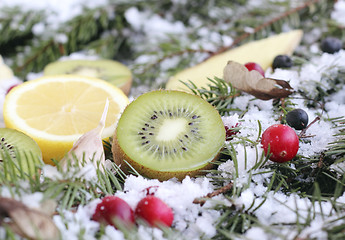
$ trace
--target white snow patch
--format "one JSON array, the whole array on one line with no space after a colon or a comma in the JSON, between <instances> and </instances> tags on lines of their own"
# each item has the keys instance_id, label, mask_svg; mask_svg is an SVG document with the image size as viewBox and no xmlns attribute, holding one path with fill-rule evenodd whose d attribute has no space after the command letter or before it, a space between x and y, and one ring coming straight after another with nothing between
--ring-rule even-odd
<instances>
[{"instance_id":1,"label":"white snow patch","mask_svg":"<svg viewBox=\"0 0 345 240\"><path fill-rule=\"evenodd\" d=\"M44 29L45 29L49 26L53 29L58 29L61 23L64 23L73 18L79 15L83 12L84 8L89 8L91 9L99 7L109 5L108 0L96 0L98 1L90 0L52 0L48 1L36 0L29 1L17 0L0 0L0 8L9 7L20 7L25 10L44 11L47 13L47 26L40 25L35 27L35 34L43 33Z\"/></svg>"},{"instance_id":2,"label":"white snow patch","mask_svg":"<svg viewBox=\"0 0 345 240\"><path fill-rule=\"evenodd\" d=\"M126 19L136 31L143 31L154 44L158 39L164 39L167 34L180 34L185 32L185 27L182 22L171 22L164 18L158 15L154 14L153 15L149 12L140 12L137 7L132 7L126 10L125 15Z\"/></svg>"},{"instance_id":3,"label":"white snow patch","mask_svg":"<svg viewBox=\"0 0 345 240\"><path fill-rule=\"evenodd\" d=\"M331 14L331 19L335 21L340 24L340 25L345 26L345 14L344 16L345 8L345 1L343 0L337 0L334 5L334 9L332 13Z\"/></svg>"}]
</instances>

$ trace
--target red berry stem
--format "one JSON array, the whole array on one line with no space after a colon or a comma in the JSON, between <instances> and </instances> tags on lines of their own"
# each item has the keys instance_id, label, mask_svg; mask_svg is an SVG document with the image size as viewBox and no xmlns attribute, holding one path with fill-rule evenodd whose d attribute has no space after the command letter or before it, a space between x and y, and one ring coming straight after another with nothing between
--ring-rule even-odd
<instances>
[{"instance_id":1,"label":"red berry stem","mask_svg":"<svg viewBox=\"0 0 345 240\"><path fill-rule=\"evenodd\" d=\"M233 184L231 181L230 183L204 196L199 198L195 198L193 202L195 204L200 204L202 207L206 202L206 200L223 193L227 192L231 190L233 186Z\"/></svg>"}]
</instances>

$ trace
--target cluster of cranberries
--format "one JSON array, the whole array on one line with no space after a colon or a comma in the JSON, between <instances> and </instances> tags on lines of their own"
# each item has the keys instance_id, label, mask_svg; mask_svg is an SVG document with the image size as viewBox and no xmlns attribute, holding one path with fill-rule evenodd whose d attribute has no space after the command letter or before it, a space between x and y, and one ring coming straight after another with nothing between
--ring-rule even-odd
<instances>
[{"instance_id":1,"label":"cluster of cranberries","mask_svg":"<svg viewBox=\"0 0 345 240\"><path fill-rule=\"evenodd\" d=\"M174 217L172 209L164 202L147 189L146 188L147 195L139 201L134 211L127 202L120 198L116 196L107 196L103 198L101 202L97 206L95 212L91 219L105 225L111 225L119 229L124 228L132 228L135 224L136 220L142 220L152 227L171 227Z\"/></svg>"}]
</instances>

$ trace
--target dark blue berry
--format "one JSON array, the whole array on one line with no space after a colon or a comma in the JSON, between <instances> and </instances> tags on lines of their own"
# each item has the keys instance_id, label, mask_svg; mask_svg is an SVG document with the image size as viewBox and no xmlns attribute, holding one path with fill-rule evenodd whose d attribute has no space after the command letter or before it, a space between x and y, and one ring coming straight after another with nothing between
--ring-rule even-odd
<instances>
[{"instance_id":1,"label":"dark blue berry","mask_svg":"<svg viewBox=\"0 0 345 240\"><path fill-rule=\"evenodd\" d=\"M342 43L340 39L333 37L326 37L326 38L322 40L321 45L321 50L324 52L332 54L339 51L342 47Z\"/></svg>"},{"instance_id":2,"label":"dark blue berry","mask_svg":"<svg viewBox=\"0 0 345 240\"><path fill-rule=\"evenodd\" d=\"M285 55L279 55L275 57L273 61L272 66L273 69L280 68L291 68L293 64L291 58L289 56Z\"/></svg>"},{"instance_id":3,"label":"dark blue berry","mask_svg":"<svg viewBox=\"0 0 345 240\"><path fill-rule=\"evenodd\" d=\"M308 117L307 113L302 109L295 109L287 113L286 117L286 121L288 125L296 129L297 130L301 130L307 127L308 121L309 120Z\"/></svg>"}]
</instances>

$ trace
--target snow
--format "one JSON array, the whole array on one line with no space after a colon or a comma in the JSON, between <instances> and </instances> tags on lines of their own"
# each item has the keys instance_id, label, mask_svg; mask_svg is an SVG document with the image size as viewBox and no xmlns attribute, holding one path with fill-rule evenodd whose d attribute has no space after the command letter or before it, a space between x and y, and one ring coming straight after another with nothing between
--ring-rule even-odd
<instances>
[{"instance_id":1,"label":"snow","mask_svg":"<svg viewBox=\"0 0 345 240\"><path fill-rule=\"evenodd\" d=\"M65 22L82 13L84 8L94 8L107 5L109 1L105 0L96 0L98 1L90 0L51 0L47 1L37 0L28 1L22 0L0 0L0 8L11 7L21 7L28 11L32 10L37 11L46 11L49 16L48 21L48 25L53 28L58 28L59 24ZM36 33L41 33L45 27L40 23L34 27Z\"/></svg>"},{"instance_id":2,"label":"snow","mask_svg":"<svg viewBox=\"0 0 345 240\"><path fill-rule=\"evenodd\" d=\"M192 239L196 235L205 235L212 237L215 233L215 228L211 225L220 216L218 212L209 208L211 203L207 203L203 206L193 203L193 200L199 197L202 197L213 191L213 186L208 178L204 178L192 179L187 177L181 182L172 180L168 181L160 182L154 179L152 180L144 179L143 177L129 176L124 185L124 191L116 194L119 197L125 200L134 209L137 204L146 194L146 189L150 187L154 187L154 195L158 197L168 204L173 210L175 216L174 221L175 228L183 232L183 236L190 236ZM209 228L204 228L205 220L209 223ZM202 217L197 215L202 212Z\"/></svg>"},{"instance_id":3,"label":"snow","mask_svg":"<svg viewBox=\"0 0 345 240\"><path fill-rule=\"evenodd\" d=\"M176 22L172 23L158 15L152 15L148 12L140 12L137 8L133 7L127 10L125 14L126 20L130 23L132 27L138 31L142 31L148 34L149 39L151 39L153 44L157 41L163 38L168 34L180 34L185 32L185 28L182 22Z\"/></svg>"},{"instance_id":4,"label":"snow","mask_svg":"<svg viewBox=\"0 0 345 240\"><path fill-rule=\"evenodd\" d=\"M79 234L83 233L83 235L87 237L83 239L95 239L90 237L95 235L99 229L99 223L94 221L90 221L90 217L91 218L98 201L93 201L88 205L79 207L76 212L67 211L63 211L63 215L55 215L53 219L55 223L60 230L62 235L62 239L78 240L82 236ZM123 235L116 230L114 236L119 235Z\"/></svg>"},{"instance_id":5,"label":"snow","mask_svg":"<svg viewBox=\"0 0 345 240\"><path fill-rule=\"evenodd\" d=\"M173 209L174 215L174 223L175 228L182 232L184 236L190 239L196 239L200 236L205 236L209 239L216 234L215 224L220 215L219 212L211 208L212 202L207 202L202 206L193 203L194 199L205 195L213 190L213 186L210 182L208 178L191 179L187 177L182 182L174 181L168 181L160 182L154 179L150 180L142 178L144 177L130 175L127 179L124 186L124 190L115 194L124 200L134 209L141 198L146 196L147 188L152 187L154 194L165 202ZM90 220L100 199L97 199L84 206L80 206L76 212L70 211L63 211L63 217L59 215L54 216L54 221L62 232L62 239L78 239L80 232L84 230L84 235L85 239L94 239L93 237L99 228L99 223ZM139 226L138 233L141 239L152 239L152 231L156 239L165 239L162 235L162 231L158 229L154 229L141 225L143 226ZM101 239L123 239L123 234L119 231L108 225L105 236Z\"/></svg>"},{"instance_id":6,"label":"snow","mask_svg":"<svg viewBox=\"0 0 345 240\"><path fill-rule=\"evenodd\" d=\"M343 26L345 26L345 17L344 13L345 9L345 0L338 0L334 5L334 10L331 15L331 19L337 22Z\"/></svg>"},{"instance_id":7,"label":"snow","mask_svg":"<svg viewBox=\"0 0 345 240\"><path fill-rule=\"evenodd\" d=\"M295 239L296 229L283 228L284 224L295 223L297 219L302 224L308 220L308 209L313 208L316 216L301 233L300 238L327 239L327 233L323 231L323 227L334 219L331 202L322 202L321 206L295 194L287 195L281 192L268 191L265 180L272 176L272 172L261 173L259 169L253 169L264 154L261 147L243 143L241 139L246 138L255 143L260 137L259 126L262 126L261 132L273 124L278 123L280 115L273 111L273 100L261 101L247 94L235 98L234 105L246 114L241 116L237 113L222 118L225 125L232 127L239 123L240 130L228 144L233 144L233 150L236 155L236 161L229 160L219 165L220 176L230 180L236 178L235 186L244 189L238 197L231 202L220 195L208 200L203 206L193 203L194 199L202 197L215 190L215 186L209 177L195 178L186 177L181 183L175 179L161 182L157 180L130 175L125 181L123 191L119 191L114 194L123 199L134 209L141 198L145 196L147 188L151 187L154 194L165 202L173 209L174 217L173 227L181 233L185 239L209 239L216 235L216 225L221 213L212 208L216 202L243 210L256 216L261 225L268 227L273 224L282 226L281 234L286 235L288 239ZM345 68L345 49L333 54L321 53L318 45L312 45L310 49L314 56L298 70L268 69L265 76L289 81L293 89L304 89L312 100L318 93L316 88L320 86L327 91L333 76L342 68ZM305 132L309 137L301 140L298 154L309 157L324 150L329 142L336 140L334 136L336 131L328 120L330 118L341 117L345 112L345 86L326 98L325 111L306 108L304 99L298 94L291 100L296 107L305 109L311 122L317 115L322 117ZM80 14L84 7L93 8L107 4L107 0L62 0L46 1L0 0L0 8L19 5L28 10L44 10L51 14L47 23L52 29ZM166 38L167 34L178 34L183 39L186 28L180 21L174 22L150 12L141 11L135 7L126 10L125 17L131 27L139 32L136 44L141 42L144 34L154 45ZM53 220L62 233L62 239L80 239L80 232L83 232L83 239L94 239L100 225L90 219L100 199L96 199L84 205L79 206L75 211L62 210L63 214L54 216ZM206 28L201 27L197 34L202 39L189 44L192 50L201 47L210 50L215 50L219 43L226 45L232 44L233 39ZM15 197L31 207L38 207L43 198L42 193L15 195L8 189L1 188L1 197ZM137 229L140 239L165 239L162 230L141 225ZM273 239L271 235L258 226L253 226L243 235L248 239ZM345 0L337 0L331 18L345 26ZM22 82L19 78L13 77L0 82L0 112L8 88L14 84ZM124 233L108 225L101 239L125 239ZM60 180L64 177L52 166L48 165L43 168L43 176L54 179ZM162 62L162 70L167 71L177 65L180 59L173 57ZM59 60L69 59L96 58L83 52L78 52ZM43 34L48 25L39 22L33 28L33 33L37 35ZM146 54L136 58L135 63L152 62L154 57ZM331 166L342 175L345 168L345 162ZM191 15L190 22L196 27L200 27L203 22ZM90 174L84 177L89 181L95 179L95 171L90 167ZM61 43L67 42L67 37L62 33L55 37ZM30 80L39 77L43 73L31 73L26 77ZM345 194L336 200L340 203L345 203ZM260 1L251 0L250 5L258 5ZM174 0L175 3L186 4L184 0ZM312 38L318 37L320 33L314 31ZM4 229L0 227L0 239L4 234ZM213 8L209 14L219 14ZM138 44L139 49L145 47ZM0 118L0 126L3 126Z\"/></svg>"},{"instance_id":8,"label":"snow","mask_svg":"<svg viewBox=\"0 0 345 240\"><path fill-rule=\"evenodd\" d=\"M263 229L258 227L254 227L250 229L246 232L246 238L250 240L254 240L258 238L259 235L260 237L260 239L263 240L267 240L270 238L265 237L265 233Z\"/></svg>"}]
</instances>

